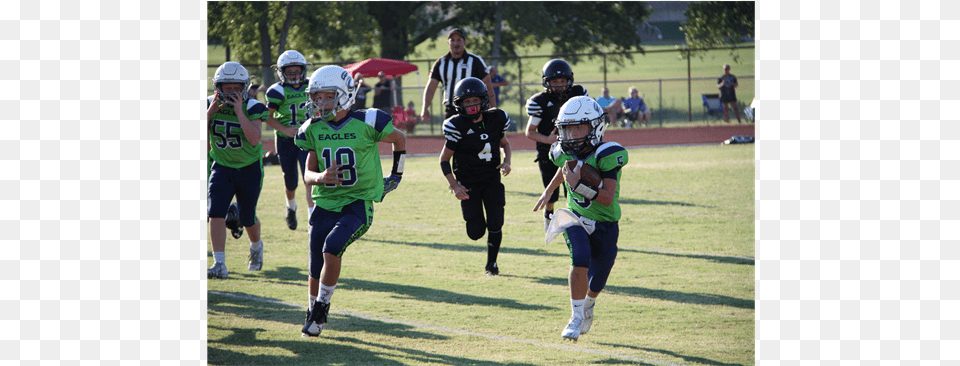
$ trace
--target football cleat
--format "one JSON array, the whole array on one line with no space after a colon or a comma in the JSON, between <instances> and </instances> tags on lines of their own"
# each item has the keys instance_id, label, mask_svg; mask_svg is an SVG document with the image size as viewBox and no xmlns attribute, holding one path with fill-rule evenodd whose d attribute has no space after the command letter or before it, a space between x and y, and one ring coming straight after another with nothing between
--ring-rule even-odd
<instances>
[{"instance_id":1,"label":"football cleat","mask_svg":"<svg viewBox=\"0 0 960 366\"><path fill-rule=\"evenodd\" d=\"M324 326L327 322L327 317L329 310L330 304L317 301L312 311L308 310L304 326L302 329L302 338L313 337L318 337L322 331Z\"/></svg>"},{"instance_id":2,"label":"football cleat","mask_svg":"<svg viewBox=\"0 0 960 366\"><path fill-rule=\"evenodd\" d=\"M212 278L216 278L225 279L228 277L228 271L224 263L216 263L208 269L208 279Z\"/></svg>"},{"instance_id":3,"label":"football cleat","mask_svg":"<svg viewBox=\"0 0 960 366\"><path fill-rule=\"evenodd\" d=\"M250 253L248 257L249 268L247 269L250 271L257 271L261 270L263 262L263 246L261 243L259 250L250 249Z\"/></svg>"},{"instance_id":4,"label":"football cleat","mask_svg":"<svg viewBox=\"0 0 960 366\"><path fill-rule=\"evenodd\" d=\"M499 275L499 269L497 263L493 263L492 265L488 265L485 267L485 271L487 276L491 277Z\"/></svg>"},{"instance_id":5,"label":"football cleat","mask_svg":"<svg viewBox=\"0 0 960 366\"><path fill-rule=\"evenodd\" d=\"M225 219L226 227L231 230L231 234L235 239L239 239L243 235L244 227L240 224L239 215L239 210L237 205L234 201L229 207Z\"/></svg>"},{"instance_id":6,"label":"football cleat","mask_svg":"<svg viewBox=\"0 0 960 366\"><path fill-rule=\"evenodd\" d=\"M290 230L296 230L298 224L296 214L296 210L291 208L287 207L287 211L286 222L287 225Z\"/></svg>"},{"instance_id":7,"label":"football cleat","mask_svg":"<svg viewBox=\"0 0 960 366\"><path fill-rule=\"evenodd\" d=\"M591 303L585 305L584 310L584 319L581 325L580 334L586 334L592 326L593 318L593 311L596 303L595 300Z\"/></svg>"},{"instance_id":8,"label":"football cleat","mask_svg":"<svg viewBox=\"0 0 960 366\"><path fill-rule=\"evenodd\" d=\"M562 332L562 339L567 340L577 341L581 333L580 330L584 319L573 316L566 327Z\"/></svg>"}]
</instances>

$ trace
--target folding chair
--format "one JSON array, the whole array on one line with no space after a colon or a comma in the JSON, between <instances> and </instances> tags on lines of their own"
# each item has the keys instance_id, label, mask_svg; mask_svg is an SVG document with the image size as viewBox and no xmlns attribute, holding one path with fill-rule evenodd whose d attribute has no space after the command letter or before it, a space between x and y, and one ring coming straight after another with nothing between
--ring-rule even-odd
<instances>
[{"instance_id":1,"label":"folding chair","mask_svg":"<svg viewBox=\"0 0 960 366\"><path fill-rule=\"evenodd\" d=\"M719 94L702 94L703 104L705 117L707 115L712 116L718 119L722 118L723 114L723 108L720 102L720 98Z\"/></svg>"}]
</instances>

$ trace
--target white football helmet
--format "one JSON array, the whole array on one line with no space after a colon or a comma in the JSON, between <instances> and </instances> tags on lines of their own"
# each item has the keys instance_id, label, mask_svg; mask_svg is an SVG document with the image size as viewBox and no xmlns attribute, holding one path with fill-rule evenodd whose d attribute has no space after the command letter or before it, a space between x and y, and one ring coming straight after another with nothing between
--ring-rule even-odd
<instances>
[{"instance_id":1,"label":"white football helmet","mask_svg":"<svg viewBox=\"0 0 960 366\"><path fill-rule=\"evenodd\" d=\"M342 110L347 110L353 105L357 88L354 80L344 68L334 65L328 65L318 69L311 75L307 89L311 99L308 105L310 118L320 118L324 120L331 120L335 114ZM335 99L326 103L314 100L312 94L321 91L331 91L336 93Z\"/></svg>"},{"instance_id":2,"label":"white football helmet","mask_svg":"<svg viewBox=\"0 0 960 366\"><path fill-rule=\"evenodd\" d=\"M561 149L568 154L576 156L599 145L605 130L606 125L603 120L604 112L597 102L593 98L586 96L578 96L572 98L561 106L556 122ZM587 125L590 129L575 128L582 125Z\"/></svg>"},{"instance_id":3,"label":"white football helmet","mask_svg":"<svg viewBox=\"0 0 960 366\"><path fill-rule=\"evenodd\" d=\"M304 56L297 51L293 50L287 50L280 55L277 61L277 72L281 83L290 84L295 84L303 82L306 77L306 60ZM290 66L302 66L302 72L296 80L289 80L284 73L284 68Z\"/></svg>"},{"instance_id":4,"label":"white football helmet","mask_svg":"<svg viewBox=\"0 0 960 366\"><path fill-rule=\"evenodd\" d=\"M222 84L231 83L239 83L244 84L241 93L241 100L245 101L249 99L250 76L246 69L239 62L226 62L217 68L213 80L214 85L216 90L220 92L225 97L229 95L223 91ZM220 98L226 106L233 106L227 103L225 98Z\"/></svg>"}]
</instances>

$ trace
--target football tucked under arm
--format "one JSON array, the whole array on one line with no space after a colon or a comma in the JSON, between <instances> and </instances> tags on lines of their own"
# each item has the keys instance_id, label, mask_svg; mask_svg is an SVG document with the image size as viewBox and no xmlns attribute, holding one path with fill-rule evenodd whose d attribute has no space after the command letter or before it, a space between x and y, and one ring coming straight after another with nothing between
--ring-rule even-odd
<instances>
[{"instance_id":1,"label":"football tucked under arm","mask_svg":"<svg viewBox=\"0 0 960 366\"><path fill-rule=\"evenodd\" d=\"M581 164L575 160L571 160L566 162L567 168L572 170L576 168L579 163L580 167L580 183L586 184L595 188L599 188L602 182L602 178L598 170L592 166L587 164Z\"/></svg>"},{"instance_id":2,"label":"football tucked under arm","mask_svg":"<svg viewBox=\"0 0 960 366\"><path fill-rule=\"evenodd\" d=\"M592 200L598 196L600 187L602 182L602 178L597 170L593 167L587 164L583 164L577 161L567 161L566 169L573 171L579 166L580 179L576 186L570 187L573 191L587 199Z\"/></svg>"}]
</instances>

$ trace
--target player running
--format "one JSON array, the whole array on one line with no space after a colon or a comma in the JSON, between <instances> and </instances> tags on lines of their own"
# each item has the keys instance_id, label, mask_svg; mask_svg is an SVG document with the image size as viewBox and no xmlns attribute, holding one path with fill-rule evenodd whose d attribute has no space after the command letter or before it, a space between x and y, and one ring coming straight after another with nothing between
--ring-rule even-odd
<instances>
[{"instance_id":1,"label":"player running","mask_svg":"<svg viewBox=\"0 0 960 366\"><path fill-rule=\"evenodd\" d=\"M618 221L621 215L618 199L621 168L628 163L628 152L616 142L601 142L605 128L602 109L592 98L584 96L573 97L562 106L556 121L559 136L558 141L552 145L549 156L552 162L561 169L542 194L533 211L544 207L552 191L563 181L569 193L567 197L567 209L559 209L547 232L548 237L562 231L571 255L571 267L569 281L572 315L567 326L562 332L562 338L576 341L580 335L588 333L593 321L595 301L604 287L616 259L619 230ZM575 160L596 168L602 178L602 183L595 187L581 181L579 168L570 171L565 162Z\"/></svg>"},{"instance_id":2,"label":"player running","mask_svg":"<svg viewBox=\"0 0 960 366\"><path fill-rule=\"evenodd\" d=\"M260 222L256 217L256 209L263 181L262 159L264 152L261 140L261 123L267 116L267 109L261 102L249 97L248 90L250 78L246 69L238 62L225 62L215 71L214 80L215 94L207 98L208 108L208 126L209 156L212 160L208 178L208 214L211 242L215 264L208 269L208 278L228 278L228 272L225 262L226 218L232 199L236 195L236 206L240 224L246 229L250 242L249 271L258 271L262 268L263 254L263 243L260 236Z\"/></svg>"},{"instance_id":3,"label":"player running","mask_svg":"<svg viewBox=\"0 0 960 366\"><path fill-rule=\"evenodd\" d=\"M311 118L300 127L295 139L295 144L307 153L307 169L304 175L305 182L313 184L312 198L317 207L310 217L309 244L308 311L302 331L302 337L317 337L327 322L331 299L339 278L343 254L348 246L363 235L372 224L374 212L373 201L380 202L386 194L396 188L401 180L405 153L405 135L393 128L391 115L376 109L350 110L356 94L356 85L349 73L341 67L330 65L316 70L311 76L307 91L311 101L308 107ZM389 177L383 178L377 142L391 143L393 148L393 168Z\"/></svg>"},{"instance_id":4,"label":"player running","mask_svg":"<svg viewBox=\"0 0 960 366\"><path fill-rule=\"evenodd\" d=\"M506 112L498 109L489 109L489 98L486 86L480 79L469 76L455 85L453 102L458 114L444 121L443 129L446 140L440 156L441 170L454 194L459 199L468 237L472 240L478 240L488 231L488 253L485 271L488 276L495 276L499 274L497 259L502 239L502 226L504 221L505 189L500 180L500 175L507 176L510 172L511 148L505 132L510 120ZM503 153L503 162L500 161L501 149ZM451 157L453 161L452 168L450 163Z\"/></svg>"},{"instance_id":5,"label":"player running","mask_svg":"<svg viewBox=\"0 0 960 366\"><path fill-rule=\"evenodd\" d=\"M302 174L298 174L297 167L298 161L302 172L305 168L307 153L299 149L294 142L294 138L300 125L308 118L307 111L307 106L309 99L305 89L309 81L306 76L306 69L307 65L305 57L296 50L287 50L278 57L277 64L277 72L280 81L272 85L266 92L267 103L270 113L266 123L276 130L276 147L280 164L284 179L287 214L286 223L290 230L295 230L298 224L296 214L297 207L295 197L296 190L299 182L303 178ZM309 196L312 188L310 184L305 184L306 197L308 204L308 214L313 212L314 205Z\"/></svg>"},{"instance_id":6,"label":"player running","mask_svg":"<svg viewBox=\"0 0 960 366\"><path fill-rule=\"evenodd\" d=\"M578 96L590 96L583 86L574 84L573 72L569 64L561 59L553 59L544 64L542 71L542 84L545 90L536 94L528 99L526 107L529 118L525 135L530 139L536 141L537 156L535 160L538 164L543 184L546 187L557 171L557 167L549 160L548 153L551 146L556 140L554 119L556 118L560 108L568 99ZM548 228L554 209L554 203L559 199L559 190L554 190L547 203L544 213L544 229Z\"/></svg>"}]
</instances>

